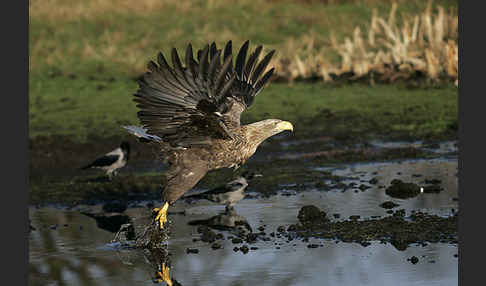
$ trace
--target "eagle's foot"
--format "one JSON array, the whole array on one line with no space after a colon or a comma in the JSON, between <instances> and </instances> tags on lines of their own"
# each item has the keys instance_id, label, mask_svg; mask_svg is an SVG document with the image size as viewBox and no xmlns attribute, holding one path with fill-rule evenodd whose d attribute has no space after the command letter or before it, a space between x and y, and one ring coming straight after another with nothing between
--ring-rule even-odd
<instances>
[{"instance_id":1,"label":"eagle's foot","mask_svg":"<svg viewBox=\"0 0 486 286\"><path fill-rule=\"evenodd\" d=\"M165 262L162 266L161 271L156 272L155 277L156 275L156 281L158 282L162 282L162 281L166 282L168 286L172 286L173 284L169 274L170 268L165 266Z\"/></svg>"},{"instance_id":2,"label":"eagle's foot","mask_svg":"<svg viewBox=\"0 0 486 286\"><path fill-rule=\"evenodd\" d=\"M154 207L153 212L158 214L156 216L154 220L154 221L159 224L160 229L162 229L164 224L167 222L167 212L169 205L167 201L161 208L155 208Z\"/></svg>"}]
</instances>

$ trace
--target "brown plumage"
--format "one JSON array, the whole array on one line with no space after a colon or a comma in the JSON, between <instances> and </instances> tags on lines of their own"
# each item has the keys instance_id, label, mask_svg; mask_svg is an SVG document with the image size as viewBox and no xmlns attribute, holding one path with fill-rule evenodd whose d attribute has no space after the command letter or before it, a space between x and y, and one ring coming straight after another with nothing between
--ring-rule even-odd
<instances>
[{"instance_id":1,"label":"brown plumage","mask_svg":"<svg viewBox=\"0 0 486 286\"><path fill-rule=\"evenodd\" d=\"M274 68L264 73L275 51L271 51L259 62L262 46L257 47L247 60L249 41L245 42L239 51L233 68L232 44L229 40L223 51L219 50L214 43L205 47L197 52L197 61L193 57L192 45L188 45L185 55L185 67L183 67L176 49L172 49L171 56L173 67L169 66L162 53L158 54L157 63L151 61L148 65L149 71L143 75L134 99L140 109L138 116L143 127L125 126L128 131L145 141L157 142L164 157L169 165L169 169L165 174L168 183L162 193L163 200L172 204L186 192L195 186L199 180L203 178L208 171L223 168L238 167L253 155L259 145L267 138L286 130L294 130L291 123L276 119L269 119L246 125L240 125L240 114L253 103L254 98L263 88L272 76Z\"/></svg>"}]
</instances>

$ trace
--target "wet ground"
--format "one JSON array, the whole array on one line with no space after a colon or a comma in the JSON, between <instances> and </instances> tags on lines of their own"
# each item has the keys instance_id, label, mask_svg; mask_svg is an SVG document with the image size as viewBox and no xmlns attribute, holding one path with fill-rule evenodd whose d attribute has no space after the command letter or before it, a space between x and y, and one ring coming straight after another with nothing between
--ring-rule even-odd
<instances>
[{"instance_id":1,"label":"wet ground","mask_svg":"<svg viewBox=\"0 0 486 286\"><path fill-rule=\"evenodd\" d=\"M459 208L457 177L457 142L385 142L373 141L354 148L340 148L346 156L356 159L360 153L369 156L359 160L335 160L337 155L322 148L312 152L292 147L318 142L285 142L274 150L257 154L251 166L259 166L269 157L280 163L259 168L268 180L250 182L246 198L237 204L233 212L225 212L224 207L207 201L179 201L170 210L171 232L166 251L170 254L163 259L170 267L170 275L182 285L457 285L458 272L457 223L456 219ZM59 204L55 207L30 207L29 212L32 228L29 234L29 285L151 285L158 266L153 257L140 250L122 248L119 243L109 243L116 236L112 224L132 223L138 231L150 221L151 207L160 205L160 201L142 196L133 196L131 200L121 202L123 207L102 208L109 200L86 204L81 199L75 204ZM396 227L413 226L417 221L424 224L419 229L434 230L427 236L413 235L393 244L393 238L404 234ZM316 224L306 224L301 211L311 206L326 215L311 220ZM357 241L338 234L337 226L351 225L349 231L368 235ZM390 220L394 221L379 239L369 230ZM381 156L388 150L401 150L409 156ZM401 195L403 190L410 191L407 196L395 195L393 185ZM288 177L279 174L288 170L297 170ZM153 170L149 165L144 170Z\"/></svg>"}]
</instances>

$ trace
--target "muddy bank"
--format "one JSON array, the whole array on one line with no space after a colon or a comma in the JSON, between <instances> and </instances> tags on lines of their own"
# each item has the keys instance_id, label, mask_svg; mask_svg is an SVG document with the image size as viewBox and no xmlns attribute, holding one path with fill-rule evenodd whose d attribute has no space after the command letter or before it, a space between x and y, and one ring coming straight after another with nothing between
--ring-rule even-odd
<instances>
[{"instance_id":1,"label":"muddy bank","mask_svg":"<svg viewBox=\"0 0 486 286\"><path fill-rule=\"evenodd\" d=\"M122 138L113 138L104 146L92 143L77 143L65 138L52 141L46 137L36 144L31 143L31 165L29 198L31 204L40 204L59 203L67 205L75 205L81 203L90 204L117 199L130 200L160 199L160 191L164 185L164 179L161 175L166 168L157 152L156 147L141 143L135 140L130 141L133 151L128 165L120 170L120 174L112 181L107 180L101 171L82 171L77 168L117 146ZM277 138L262 145L248 162L237 170L223 169L210 172L197 184L196 189L210 189L221 185L249 170L263 175L253 179L247 191L255 192L262 196L274 195L285 186L290 186L297 192L310 189L327 190L337 187L343 190L356 189L364 191L379 182L373 179L367 184L343 184L344 177L336 176L327 171L315 170L316 167L339 163L371 161L384 161L398 159L435 158L445 155L428 148L429 143L415 146L381 147L366 143L339 143L326 137L289 141L287 137ZM62 148L44 153L40 150L56 144L61 144ZM440 186L432 185L425 188L424 192L440 192ZM66 155L70 149L76 149L76 152ZM106 148L109 144L113 147Z\"/></svg>"},{"instance_id":2,"label":"muddy bank","mask_svg":"<svg viewBox=\"0 0 486 286\"><path fill-rule=\"evenodd\" d=\"M428 242L433 243L441 242L458 244L457 227L458 212L446 218L428 214L423 212L417 212L413 211L409 217L405 217L405 210L396 210L392 215L381 218L376 218L363 220L359 220L359 217L352 217L348 220L340 221L332 221L326 216L325 212L319 210L317 207L311 205L303 207L298 214L299 223L288 227L295 232L298 237L307 238L312 237L321 238L336 239L346 242L355 242L365 246L369 245L369 241L379 241L382 243L389 243L399 250L404 250L409 245L413 243L424 244Z\"/></svg>"},{"instance_id":3,"label":"muddy bank","mask_svg":"<svg viewBox=\"0 0 486 286\"><path fill-rule=\"evenodd\" d=\"M301 207L297 217L298 223L289 225L282 225L274 229L267 230L263 225L256 230L249 229L241 223L226 230L232 231L226 237L220 233L211 229L211 224L206 221L197 229L200 234L200 239L194 239L193 242L202 241L214 245L221 241L228 240L235 245L234 251L248 252L248 246L258 241L271 241L278 245L292 243L296 239L306 242L308 248L322 247L322 244L310 243L308 239L313 238L335 240L336 242L357 243L365 247L369 245L374 241L378 241L382 244L390 243L398 250L402 251L412 244L416 244L424 246L428 243L443 243L458 244L457 222L458 216L457 212L448 217L442 217L417 211L413 211L407 218L404 210L398 210L389 216L360 220L359 216L353 216L348 219L342 220L328 217L326 213L313 205Z\"/></svg>"},{"instance_id":4,"label":"muddy bank","mask_svg":"<svg viewBox=\"0 0 486 286\"><path fill-rule=\"evenodd\" d=\"M457 121L449 121L443 129L425 131L415 127L410 130L406 128L402 129L395 126L402 121L403 125L411 124L413 118L403 118L421 110L424 106L419 105L409 107L402 115L396 110L378 110L373 116L352 110L339 111L323 108L314 116L310 117L304 114L294 119L295 132L270 138L259 147L266 152L283 152L300 153L327 152L320 155L326 157L326 160L335 158L336 161L346 161L360 159L373 159L371 154L357 154L345 151L350 147L376 139L389 141L402 140L410 141L417 140L424 140L434 144L440 141L457 139ZM74 137L63 135L35 136L29 139L29 174L31 180L37 180L51 171L60 174L69 174L69 171L86 164L98 156L114 149L124 140L129 142L133 148L131 156L134 163L152 161L157 157L157 152L146 144L142 144L126 132L118 125L119 131L116 136L106 136L93 130L82 143ZM249 115L243 118L243 123L261 120L260 115L257 119ZM301 143L288 145L281 143L289 140ZM313 140L317 138L324 140Z\"/></svg>"}]
</instances>

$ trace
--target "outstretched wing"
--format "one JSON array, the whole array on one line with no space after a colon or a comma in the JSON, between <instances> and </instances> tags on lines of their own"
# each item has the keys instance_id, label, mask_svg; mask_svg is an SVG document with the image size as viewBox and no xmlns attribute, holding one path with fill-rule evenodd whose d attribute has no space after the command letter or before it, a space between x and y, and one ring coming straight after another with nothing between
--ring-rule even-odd
<instances>
[{"instance_id":1,"label":"outstretched wing","mask_svg":"<svg viewBox=\"0 0 486 286\"><path fill-rule=\"evenodd\" d=\"M255 95L260 91L273 73L273 69L259 79L269 61L273 51L256 66L257 59L261 51L261 47L257 48L245 64L245 60L248 47L248 41L243 45L237 57L234 70L232 65L231 42L227 43L221 64L221 50L217 49L215 44L207 45L197 53L198 62L193 58L192 45L188 45L185 56L185 67L183 67L176 49L173 49L171 55L173 67L169 66L162 53L158 54L157 63L151 61L148 65L149 72L145 73L139 83L139 89L134 96L139 108L138 117L148 134L157 136L171 145L186 147L204 144L211 144L211 139L228 139L233 138L231 128L239 125L239 114L251 104Z\"/></svg>"},{"instance_id":2,"label":"outstretched wing","mask_svg":"<svg viewBox=\"0 0 486 286\"><path fill-rule=\"evenodd\" d=\"M240 126L240 117L242 112L252 105L255 96L260 93L273 74L274 68L264 73L275 51L271 50L261 61L258 60L263 49L261 45L254 50L246 60L249 45L249 41L246 41L239 50L236 60L234 70L231 71L235 78L228 95L225 99L225 103L228 109L223 115L223 119L228 128L232 128ZM230 40L225 47L224 54L224 59L231 57L232 51L232 44Z\"/></svg>"}]
</instances>

